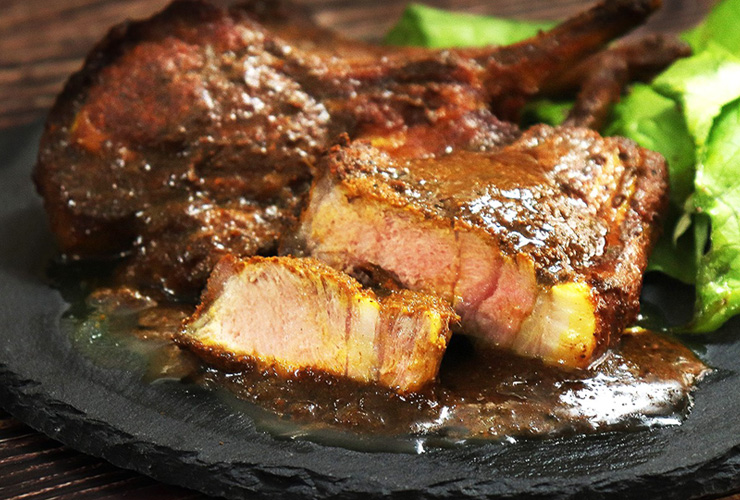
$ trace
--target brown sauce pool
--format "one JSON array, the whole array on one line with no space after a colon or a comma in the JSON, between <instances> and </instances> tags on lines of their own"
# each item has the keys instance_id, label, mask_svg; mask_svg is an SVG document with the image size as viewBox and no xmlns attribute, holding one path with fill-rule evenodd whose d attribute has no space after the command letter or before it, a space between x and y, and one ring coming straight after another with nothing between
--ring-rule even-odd
<instances>
[{"instance_id":1,"label":"brown sauce pool","mask_svg":"<svg viewBox=\"0 0 740 500\"><path fill-rule=\"evenodd\" d=\"M418 393L401 396L379 386L363 385L320 374L300 373L289 379L281 379L267 370L249 369L231 374L206 366L195 357L173 345L168 339L194 307L190 305L161 305L133 291L113 293L100 288L88 296L84 305L73 306L65 322L74 344L82 353L103 366L121 368L122 359L135 359L146 382L194 383L227 395L236 402L235 411L247 411L259 427L283 436L306 438L354 447L353 437L400 439L413 444L420 436L428 443L444 446L480 440L508 440L530 437L548 437L680 424L692 405L690 391L709 370L687 347L661 334L644 331L625 335L620 345L595 368L588 370L567 370L491 349L475 349L464 336L455 336L444 358L437 382ZM387 449L414 451L414 446L400 448L388 441ZM337 441L331 438L332 434L345 436Z\"/></svg>"},{"instance_id":2,"label":"brown sauce pool","mask_svg":"<svg viewBox=\"0 0 740 500\"><path fill-rule=\"evenodd\" d=\"M224 385L239 396L311 428L327 427L377 435L431 435L456 440L540 437L595 432L663 424L679 423L690 407L689 390L706 368L690 351L665 337L650 333L625 337L618 352L614 352L596 369L588 371L568 371L494 350L473 350L461 338L452 346L441 368L438 382L419 393L402 397L382 388L351 383L347 381L313 376L298 376L287 382L269 374L253 370L230 374L211 369L202 374L199 380L208 385Z\"/></svg>"}]
</instances>

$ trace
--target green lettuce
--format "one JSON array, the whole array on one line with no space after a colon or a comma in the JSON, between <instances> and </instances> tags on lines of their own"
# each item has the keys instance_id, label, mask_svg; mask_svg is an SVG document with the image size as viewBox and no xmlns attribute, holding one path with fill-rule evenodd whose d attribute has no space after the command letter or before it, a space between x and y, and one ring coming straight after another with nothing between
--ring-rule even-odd
<instances>
[{"instance_id":1,"label":"green lettuce","mask_svg":"<svg viewBox=\"0 0 740 500\"><path fill-rule=\"evenodd\" d=\"M653 86L659 92L674 99L682 106L687 125L699 151L703 148L714 120L719 114L724 105L740 96L740 59L720 46L710 43L706 49L697 55L678 61L655 79Z\"/></svg>"},{"instance_id":2,"label":"green lettuce","mask_svg":"<svg viewBox=\"0 0 740 500\"><path fill-rule=\"evenodd\" d=\"M411 4L405 10L397 24L389 31L384 40L385 44L403 46L419 46L433 48L470 47L492 45L508 45L536 35L539 31L549 29L557 23L551 22L522 21L493 17L450 12L417 4Z\"/></svg>"},{"instance_id":3,"label":"green lettuce","mask_svg":"<svg viewBox=\"0 0 740 500\"><path fill-rule=\"evenodd\" d=\"M740 56L740 37L737 32L740 19L740 0L726 0L717 4L699 25L683 34L682 38L690 44L697 54L712 44L718 45L735 54Z\"/></svg>"},{"instance_id":4,"label":"green lettuce","mask_svg":"<svg viewBox=\"0 0 740 500\"><path fill-rule=\"evenodd\" d=\"M704 332L715 330L740 310L740 98L725 106L715 121L707 139L705 151L697 166L694 200L696 210L709 216L711 225L709 250L701 257L696 283L697 295L696 316L690 328L695 331Z\"/></svg>"},{"instance_id":5,"label":"green lettuce","mask_svg":"<svg viewBox=\"0 0 740 500\"><path fill-rule=\"evenodd\" d=\"M694 268L697 299L694 318L686 331L705 332L714 330L740 311L740 234L736 212L740 209L740 197L737 179L740 173L740 124L738 120L740 89L740 58L710 39L705 38L698 54L677 62L656 78L652 85L655 90L672 99L680 106L688 130L692 139L696 164L693 182L694 192L683 201L684 214L676 217L675 206L680 203L680 197L673 198L671 227L675 236L685 230L684 240L693 237L693 252L686 245L673 255L676 265ZM671 259L659 250L654 259ZM675 164L671 166L671 175L680 175ZM685 137L677 137L675 142L685 142Z\"/></svg>"},{"instance_id":6,"label":"green lettuce","mask_svg":"<svg viewBox=\"0 0 740 500\"><path fill-rule=\"evenodd\" d=\"M523 108L522 113L521 123L524 127L538 123L545 123L554 126L561 124L566 118L573 104L573 101L556 101L549 99L539 99L528 102Z\"/></svg>"}]
</instances>

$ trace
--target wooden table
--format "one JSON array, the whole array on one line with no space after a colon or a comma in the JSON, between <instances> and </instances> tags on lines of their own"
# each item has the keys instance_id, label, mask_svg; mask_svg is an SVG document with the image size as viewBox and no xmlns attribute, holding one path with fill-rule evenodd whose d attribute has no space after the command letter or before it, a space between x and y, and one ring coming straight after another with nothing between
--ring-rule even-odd
<instances>
[{"instance_id":1,"label":"wooden table","mask_svg":"<svg viewBox=\"0 0 740 500\"><path fill-rule=\"evenodd\" d=\"M163 7L169 0L0 0L0 133L5 129L42 119L69 74L77 69L85 55L110 26L129 18L145 17ZM49 498L138 498L178 499L203 498L201 494L180 488L164 485L139 474L119 469L101 460L76 452L36 432L0 410L0 498L34 499ZM378 40L399 15L405 2L388 0L297 0L313 8L318 21L350 36ZM557 19L569 16L592 2L580 0L426 0L427 4L473 12L534 19ZM703 15L716 0L664 0L665 7L642 30L676 32L690 26ZM740 500L739 494L724 499ZM227 0L216 0L225 5Z\"/></svg>"}]
</instances>

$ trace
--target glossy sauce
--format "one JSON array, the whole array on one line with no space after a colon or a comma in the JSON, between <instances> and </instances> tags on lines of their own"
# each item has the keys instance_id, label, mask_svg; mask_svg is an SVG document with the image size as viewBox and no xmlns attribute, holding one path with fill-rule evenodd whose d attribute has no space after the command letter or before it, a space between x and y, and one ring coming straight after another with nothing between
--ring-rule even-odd
<instances>
[{"instance_id":1,"label":"glossy sauce","mask_svg":"<svg viewBox=\"0 0 740 500\"><path fill-rule=\"evenodd\" d=\"M226 387L230 395L269 411L247 410L260 428L291 437L298 436L353 447L365 437L390 439L381 442L380 449L412 450L417 438L444 446L474 440L508 440L523 437L544 437L679 424L691 407L690 390L709 370L689 349L661 334L646 332L625 335L620 345L592 370L567 370L491 349L477 349L463 336L455 336L444 359L437 382L418 393L402 396L377 386L359 384L320 374L302 372L287 380L253 368L231 374L203 365L198 359L172 345L168 338L178 329L181 321L191 312L192 306L174 304L160 305L134 291L111 293L100 289L87 298L87 308L77 307L67 320L75 346L87 356L106 367L120 367L121 360L132 353L146 365L143 376L150 384L166 379L198 384L221 392ZM412 446L398 448L398 439Z\"/></svg>"},{"instance_id":2,"label":"glossy sauce","mask_svg":"<svg viewBox=\"0 0 740 500\"><path fill-rule=\"evenodd\" d=\"M438 382L418 394L400 396L378 387L353 384L346 381L301 374L287 382L263 372L248 370L231 375L210 368L201 375L200 381L209 385L225 385L236 394L284 416L314 428L327 427L381 435L431 435L454 440L485 439L563 435L679 423L690 406L689 389L706 368L687 349L657 334L645 333L625 337L618 352L613 352L596 369L588 371L570 371L495 350L475 350L458 338L443 362Z\"/></svg>"}]
</instances>

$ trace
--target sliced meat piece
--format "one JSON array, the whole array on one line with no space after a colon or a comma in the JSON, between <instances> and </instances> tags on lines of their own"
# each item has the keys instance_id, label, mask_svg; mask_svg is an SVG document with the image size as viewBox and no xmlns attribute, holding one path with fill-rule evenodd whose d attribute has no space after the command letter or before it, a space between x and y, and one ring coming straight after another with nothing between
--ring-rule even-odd
<instances>
[{"instance_id":1,"label":"sliced meat piece","mask_svg":"<svg viewBox=\"0 0 740 500\"><path fill-rule=\"evenodd\" d=\"M252 257L249 261L226 257L219 262L210 278L201 304L176 338L176 342L217 365L232 369L251 364L272 368L284 376L299 371L321 372L365 382L374 382L404 393L416 390L435 378L450 335L449 324L458 319L449 305L434 296L408 291L390 292L381 298L349 276L313 259Z\"/></svg>"},{"instance_id":2,"label":"sliced meat piece","mask_svg":"<svg viewBox=\"0 0 740 500\"><path fill-rule=\"evenodd\" d=\"M592 363L636 316L641 285L649 251L659 231L661 215L666 205L667 174L663 158L622 138L603 138L588 129L536 126L511 145L494 152L452 151L445 155L411 155L402 147L380 149L362 141L335 148L325 161L324 172L314 183L295 244L309 254L343 270L381 268L409 289L437 294L449 301L461 317L465 332L521 354L571 366L584 367Z\"/></svg>"}]
</instances>

